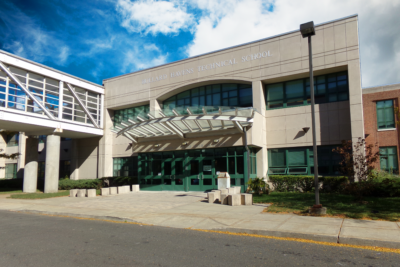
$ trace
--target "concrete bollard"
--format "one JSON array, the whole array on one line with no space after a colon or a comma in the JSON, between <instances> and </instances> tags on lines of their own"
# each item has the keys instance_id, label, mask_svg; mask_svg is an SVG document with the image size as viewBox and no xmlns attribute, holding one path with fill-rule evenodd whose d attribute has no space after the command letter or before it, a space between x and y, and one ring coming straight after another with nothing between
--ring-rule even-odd
<instances>
[{"instance_id":1,"label":"concrete bollard","mask_svg":"<svg viewBox=\"0 0 400 267\"><path fill-rule=\"evenodd\" d=\"M239 194L233 194L228 196L228 204L231 206L240 206L241 204L241 195Z\"/></svg>"},{"instance_id":2,"label":"concrete bollard","mask_svg":"<svg viewBox=\"0 0 400 267\"><path fill-rule=\"evenodd\" d=\"M216 201L216 196L215 192L208 192L208 203L215 203Z\"/></svg>"},{"instance_id":3,"label":"concrete bollard","mask_svg":"<svg viewBox=\"0 0 400 267\"><path fill-rule=\"evenodd\" d=\"M231 188L227 188L228 190L228 194L236 194L236 188L232 187Z\"/></svg>"},{"instance_id":4,"label":"concrete bollard","mask_svg":"<svg viewBox=\"0 0 400 267\"><path fill-rule=\"evenodd\" d=\"M228 205L228 194L221 194L221 199L220 200L222 205Z\"/></svg>"},{"instance_id":5,"label":"concrete bollard","mask_svg":"<svg viewBox=\"0 0 400 267\"><path fill-rule=\"evenodd\" d=\"M241 194L241 186L235 186L235 187L237 191L236 192L237 194Z\"/></svg>"},{"instance_id":6,"label":"concrete bollard","mask_svg":"<svg viewBox=\"0 0 400 267\"><path fill-rule=\"evenodd\" d=\"M96 197L96 189L87 189L87 197Z\"/></svg>"},{"instance_id":7,"label":"concrete bollard","mask_svg":"<svg viewBox=\"0 0 400 267\"><path fill-rule=\"evenodd\" d=\"M222 192L221 193L221 196L223 194L228 195L228 189L222 189L218 191Z\"/></svg>"},{"instance_id":8,"label":"concrete bollard","mask_svg":"<svg viewBox=\"0 0 400 267\"><path fill-rule=\"evenodd\" d=\"M132 185L132 192L139 192L140 191L140 187L139 184L135 184L137 185Z\"/></svg>"},{"instance_id":9,"label":"concrete bollard","mask_svg":"<svg viewBox=\"0 0 400 267\"><path fill-rule=\"evenodd\" d=\"M215 194L215 198L219 200L220 200L221 196L221 191L219 190L213 190L210 192L214 192Z\"/></svg>"},{"instance_id":10,"label":"concrete bollard","mask_svg":"<svg viewBox=\"0 0 400 267\"><path fill-rule=\"evenodd\" d=\"M77 197L86 197L86 189L79 189L77 193Z\"/></svg>"},{"instance_id":11,"label":"concrete bollard","mask_svg":"<svg viewBox=\"0 0 400 267\"><path fill-rule=\"evenodd\" d=\"M109 195L110 195L110 188L101 188L101 194L102 196Z\"/></svg>"},{"instance_id":12,"label":"concrete bollard","mask_svg":"<svg viewBox=\"0 0 400 267\"><path fill-rule=\"evenodd\" d=\"M114 195L118 194L118 192L117 187L109 187L110 193L109 191L110 195Z\"/></svg>"},{"instance_id":13,"label":"concrete bollard","mask_svg":"<svg viewBox=\"0 0 400 267\"><path fill-rule=\"evenodd\" d=\"M118 186L117 189L117 193L120 194L125 194L126 193L126 189L125 186Z\"/></svg>"},{"instance_id":14,"label":"concrete bollard","mask_svg":"<svg viewBox=\"0 0 400 267\"><path fill-rule=\"evenodd\" d=\"M242 193L241 196L241 205L252 205L253 203L252 194Z\"/></svg>"},{"instance_id":15,"label":"concrete bollard","mask_svg":"<svg viewBox=\"0 0 400 267\"><path fill-rule=\"evenodd\" d=\"M71 190L70 191L70 197L77 197L78 189L73 189Z\"/></svg>"},{"instance_id":16,"label":"concrete bollard","mask_svg":"<svg viewBox=\"0 0 400 267\"><path fill-rule=\"evenodd\" d=\"M125 190L125 193L130 193L131 191L130 185L126 185L124 186Z\"/></svg>"}]
</instances>

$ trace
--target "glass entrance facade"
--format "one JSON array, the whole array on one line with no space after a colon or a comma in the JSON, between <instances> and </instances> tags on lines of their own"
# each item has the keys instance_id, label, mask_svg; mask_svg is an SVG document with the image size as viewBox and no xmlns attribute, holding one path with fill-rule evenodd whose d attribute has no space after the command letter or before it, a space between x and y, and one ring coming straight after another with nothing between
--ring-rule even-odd
<instances>
[{"instance_id":1,"label":"glass entrance facade","mask_svg":"<svg viewBox=\"0 0 400 267\"><path fill-rule=\"evenodd\" d=\"M214 189L218 189L218 181L217 177L220 172L228 172L231 177L231 186L242 186L242 193L246 188L247 178L247 163L246 159L247 153L244 147L231 147L230 148L204 149L165 152L145 153L138 154L138 173L140 186L141 190L151 190L155 191L160 190L183 191L209 191Z\"/></svg>"}]
</instances>

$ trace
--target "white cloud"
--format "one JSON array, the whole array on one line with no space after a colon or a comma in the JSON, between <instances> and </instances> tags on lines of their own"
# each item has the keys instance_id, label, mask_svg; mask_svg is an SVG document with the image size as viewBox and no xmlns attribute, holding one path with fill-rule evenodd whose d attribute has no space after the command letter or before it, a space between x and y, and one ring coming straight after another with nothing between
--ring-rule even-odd
<instances>
[{"instance_id":1,"label":"white cloud","mask_svg":"<svg viewBox=\"0 0 400 267\"><path fill-rule=\"evenodd\" d=\"M6 25L6 28L18 33L18 41L13 41L10 45L7 41L7 36L12 34L9 32L3 32L0 38L0 43L3 43L4 48L20 56L34 60L34 61L43 62L47 60L52 61L59 65L64 65L69 57L69 48L63 41L59 39L51 32L45 31L35 19L28 16L15 6L10 4L11 11L5 12L0 9L0 17L2 18L2 22Z\"/></svg>"},{"instance_id":2,"label":"white cloud","mask_svg":"<svg viewBox=\"0 0 400 267\"><path fill-rule=\"evenodd\" d=\"M140 46L135 46L134 48L124 53L124 58L121 70L122 73L127 73L156 66L161 65L167 63L168 54L163 55L162 53L157 56L153 56L153 53L145 53L138 47Z\"/></svg>"},{"instance_id":3,"label":"white cloud","mask_svg":"<svg viewBox=\"0 0 400 267\"><path fill-rule=\"evenodd\" d=\"M400 47L395 45L400 43L400 31L398 15L400 10L400 0L383 1L377 0L301 0L230 0L215 1L209 0L193 0L191 3L202 10L203 14L195 28L193 42L188 45L187 52L189 56L193 56L260 39L298 29L301 23L313 20L316 24L355 14L359 14L361 53L363 76L363 86L369 86L391 82L400 82L397 74L400 70ZM272 3L273 7L272 13L268 10Z\"/></svg>"},{"instance_id":4,"label":"white cloud","mask_svg":"<svg viewBox=\"0 0 400 267\"><path fill-rule=\"evenodd\" d=\"M121 25L132 32L143 32L146 34L150 33L154 35L161 33L163 34L176 33L180 30L189 28L193 23L193 18L191 14L187 13L184 6L176 2L159 1L151 0L141 0L133 2L129 0L118 0L116 8L122 18Z\"/></svg>"}]
</instances>

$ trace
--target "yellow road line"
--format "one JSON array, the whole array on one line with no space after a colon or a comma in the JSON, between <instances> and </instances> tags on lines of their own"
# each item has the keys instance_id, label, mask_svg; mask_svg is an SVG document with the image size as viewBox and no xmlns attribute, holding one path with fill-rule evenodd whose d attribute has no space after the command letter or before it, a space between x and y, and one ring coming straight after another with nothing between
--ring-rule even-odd
<instances>
[{"instance_id":1,"label":"yellow road line","mask_svg":"<svg viewBox=\"0 0 400 267\"><path fill-rule=\"evenodd\" d=\"M261 235L244 233L240 233L225 231L210 230L200 229L184 228L184 229L202 232L223 234L227 235L240 236L252 237L259 238L281 240L288 241L293 241L297 242L315 244L327 246L355 248L359 249L370 250L380 252L388 252L393 253L400 254L400 249L380 247L370 246L366 246L346 244L327 242L311 240L307 239L286 237L281 237ZM101 221L113 223L121 223L137 225L154 226L153 224L148 224L135 222L123 221L110 220L93 218L80 217L63 215L56 215L41 213L37 213L23 212L25 213L36 214L55 217L73 218L74 219L84 220Z\"/></svg>"}]
</instances>

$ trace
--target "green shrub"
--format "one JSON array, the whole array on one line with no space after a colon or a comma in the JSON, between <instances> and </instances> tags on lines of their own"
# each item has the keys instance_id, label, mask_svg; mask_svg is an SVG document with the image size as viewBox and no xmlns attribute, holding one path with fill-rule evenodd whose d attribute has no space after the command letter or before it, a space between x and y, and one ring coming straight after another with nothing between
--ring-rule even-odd
<instances>
[{"instance_id":1,"label":"green shrub","mask_svg":"<svg viewBox=\"0 0 400 267\"><path fill-rule=\"evenodd\" d=\"M248 182L249 188L255 193L259 194L264 192L265 190L266 192L266 187L267 185L264 179L260 178L256 177L258 178L250 178Z\"/></svg>"},{"instance_id":2,"label":"green shrub","mask_svg":"<svg viewBox=\"0 0 400 267\"><path fill-rule=\"evenodd\" d=\"M59 190L63 190L80 189L101 189L103 184L103 181L99 179L92 179L76 180L62 179L64 180L59 180Z\"/></svg>"},{"instance_id":3,"label":"green shrub","mask_svg":"<svg viewBox=\"0 0 400 267\"><path fill-rule=\"evenodd\" d=\"M102 180L104 185L111 186L118 186L129 185L138 184L138 178L134 176L116 176L112 177L104 177L100 179Z\"/></svg>"},{"instance_id":4,"label":"green shrub","mask_svg":"<svg viewBox=\"0 0 400 267\"><path fill-rule=\"evenodd\" d=\"M333 177L325 176L327 177L322 177L318 179L321 181L322 181L322 192L333 193L342 193L344 189L348 183L349 182L348 177L336 176L331 176Z\"/></svg>"},{"instance_id":5,"label":"green shrub","mask_svg":"<svg viewBox=\"0 0 400 267\"><path fill-rule=\"evenodd\" d=\"M297 191L306 192L310 192L315 190L314 181L314 176L304 175L272 175L268 177L270 181L274 187L274 191L281 192L299 192ZM322 190L329 192L338 192L341 184L347 181L347 178L343 177L335 176L330 177L320 177L318 181L323 182Z\"/></svg>"}]
</instances>

